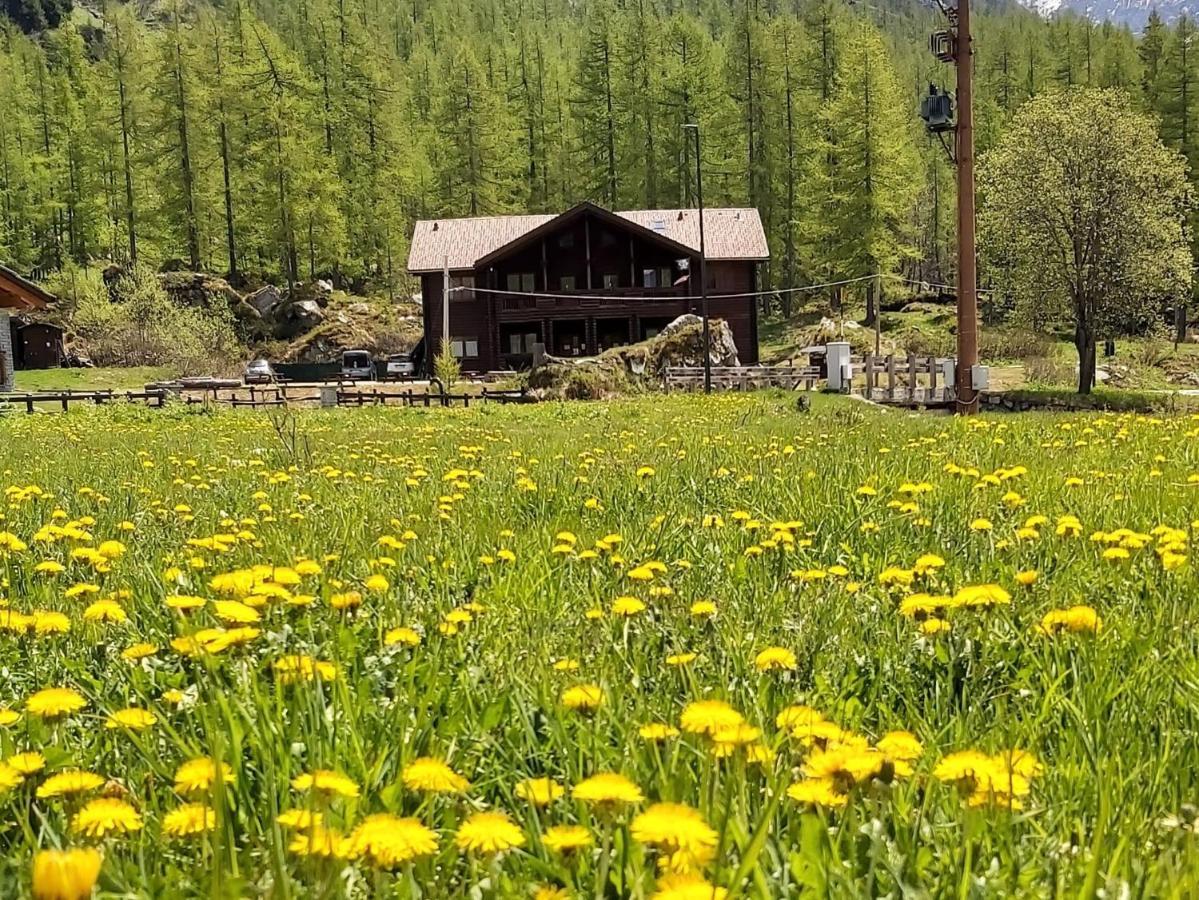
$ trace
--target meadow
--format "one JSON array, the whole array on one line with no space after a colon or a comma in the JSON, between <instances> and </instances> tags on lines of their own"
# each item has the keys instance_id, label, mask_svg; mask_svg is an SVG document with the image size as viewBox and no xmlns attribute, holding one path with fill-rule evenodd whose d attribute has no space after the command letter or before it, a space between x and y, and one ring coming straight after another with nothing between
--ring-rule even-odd
<instances>
[{"instance_id":1,"label":"meadow","mask_svg":"<svg viewBox=\"0 0 1199 900\"><path fill-rule=\"evenodd\" d=\"M314 411L288 415L116 408L0 420L0 897L135 897L367 897L638 898L1195 896L1199 891L1199 614L1189 543L1199 522L1199 416L1028 415L967 420L905 414L822 397L804 414L783 394L444 410Z\"/></svg>"}]
</instances>

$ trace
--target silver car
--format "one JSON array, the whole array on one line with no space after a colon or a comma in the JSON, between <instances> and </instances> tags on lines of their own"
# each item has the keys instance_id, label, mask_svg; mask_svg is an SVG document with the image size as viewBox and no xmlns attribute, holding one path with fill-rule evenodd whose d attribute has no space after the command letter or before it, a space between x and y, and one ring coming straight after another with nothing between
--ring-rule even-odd
<instances>
[{"instance_id":1,"label":"silver car","mask_svg":"<svg viewBox=\"0 0 1199 900\"><path fill-rule=\"evenodd\" d=\"M270 363L264 359L256 359L247 364L244 375L244 384L271 384L277 380L277 375Z\"/></svg>"}]
</instances>

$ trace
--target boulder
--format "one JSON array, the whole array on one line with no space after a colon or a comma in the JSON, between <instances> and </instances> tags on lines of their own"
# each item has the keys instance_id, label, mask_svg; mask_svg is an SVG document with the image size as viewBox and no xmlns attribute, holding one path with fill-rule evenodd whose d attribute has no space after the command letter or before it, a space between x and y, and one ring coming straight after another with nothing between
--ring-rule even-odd
<instances>
[{"instance_id":1,"label":"boulder","mask_svg":"<svg viewBox=\"0 0 1199 900\"><path fill-rule=\"evenodd\" d=\"M291 287L288 296L292 302L310 301L315 302L322 308L327 307L332 295L332 286L330 282L318 280L314 282L298 282Z\"/></svg>"},{"instance_id":2,"label":"boulder","mask_svg":"<svg viewBox=\"0 0 1199 900\"><path fill-rule=\"evenodd\" d=\"M702 365L702 317L692 314L684 314L665 326L659 334L657 339L660 343L659 355L672 349L688 357L693 354L699 357L697 364ZM712 365L721 366L740 366L739 357L731 329L725 321L720 319L709 319L710 356ZM684 343L680 346L675 346L676 342L664 340L686 334L691 334L699 340L692 340L690 344ZM665 361L660 365L687 365L692 363Z\"/></svg>"},{"instance_id":3,"label":"boulder","mask_svg":"<svg viewBox=\"0 0 1199 900\"><path fill-rule=\"evenodd\" d=\"M257 311L260 316L264 318L268 316L279 306L283 299L282 295L277 287L269 284L254 292L246 297L246 302Z\"/></svg>"},{"instance_id":4,"label":"boulder","mask_svg":"<svg viewBox=\"0 0 1199 900\"><path fill-rule=\"evenodd\" d=\"M242 296L230 286L226 280L218 276L200 272L182 271L169 271L158 274L159 282L172 301L178 305L205 308L214 308L225 305L232 309L242 302Z\"/></svg>"},{"instance_id":5,"label":"boulder","mask_svg":"<svg viewBox=\"0 0 1199 900\"><path fill-rule=\"evenodd\" d=\"M319 304L314 300L301 300L285 304L277 309L274 316L275 325L274 332L277 337L290 340L321 325L325 319L325 315Z\"/></svg>"}]
</instances>

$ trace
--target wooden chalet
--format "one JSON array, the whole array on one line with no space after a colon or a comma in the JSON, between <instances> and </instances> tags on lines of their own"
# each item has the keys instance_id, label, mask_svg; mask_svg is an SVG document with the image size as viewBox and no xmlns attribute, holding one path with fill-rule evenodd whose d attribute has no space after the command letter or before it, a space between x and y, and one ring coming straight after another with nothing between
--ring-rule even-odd
<instances>
[{"instance_id":1,"label":"wooden chalet","mask_svg":"<svg viewBox=\"0 0 1199 900\"><path fill-rule=\"evenodd\" d=\"M21 316L42 309L54 302L54 297L37 285L0 264L0 391L12 390L15 368L24 362L24 351L28 337L38 342L45 337L42 333L46 328L54 328L41 323L27 335L23 334L30 323ZM61 346L61 331L59 333L57 346Z\"/></svg>"},{"instance_id":2,"label":"wooden chalet","mask_svg":"<svg viewBox=\"0 0 1199 900\"><path fill-rule=\"evenodd\" d=\"M451 347L466 372L528 367L537 342L554 356L591 356L609 348L650 338L679 315L699 312L699 212L693 209L610 211L586 201L559 215L523 215L417 221L407 271L421 278L427 358L435 356L441 344L444 270L449 269L451 290L449 309ZM706 209L704 219L710 315L730 324L742 363L753 364L758 360L757 304L749 294L759 289L758 264L768 259L767 241L756 209Z\"/></svg>"}]
</instances>

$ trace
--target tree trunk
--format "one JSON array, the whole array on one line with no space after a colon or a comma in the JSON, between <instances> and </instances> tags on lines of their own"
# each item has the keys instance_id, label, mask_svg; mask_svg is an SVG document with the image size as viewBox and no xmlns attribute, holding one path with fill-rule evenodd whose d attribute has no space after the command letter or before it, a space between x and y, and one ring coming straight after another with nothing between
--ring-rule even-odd
<instances>
[{"instance_id":1,"label":"tree trunk","mask_svg":"<svg viewBox=\"0 0 1199 900\"><path fill-rule=\"evenodd\" d=\"M1075 344L1079 357L1079 371L1078 394L1090 394L1095 384L1097 342L1093 331L1079 324L1076 328Z\"/></svg>"},{"instance_id":2,"label":"tree trunk","mask_svg":"<svg viewBox=\"0 0 1199 900\"><path fill-rule=\"evenodd\" d=\"M1175 345L1185 342L1187 333L1187 305L1185 301L1180 299L1176 304L1175 313Z\"/></svg>"}]
</instances>

